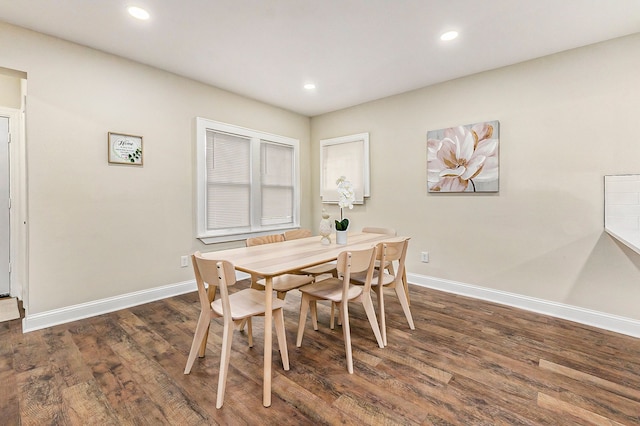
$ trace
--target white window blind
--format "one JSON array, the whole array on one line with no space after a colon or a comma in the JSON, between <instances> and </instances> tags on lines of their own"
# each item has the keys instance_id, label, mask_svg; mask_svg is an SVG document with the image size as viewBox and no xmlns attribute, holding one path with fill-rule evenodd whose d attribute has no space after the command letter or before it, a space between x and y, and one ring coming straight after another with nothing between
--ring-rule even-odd
<instances>
[{"instance_id":1,"label":"white window blind","mask_svg":"<svg viewBox=\"0 0 640 426\"><path fill-rule=\"evenodd\" d=\"M250 165L250 139L218 132L207 130L206 162L207 166L207 229L216 230L231 228L246 228L250 226L251 172Z\"/></svg>"},{"instance_id":2,"label":"white window blind","mask_svg":"<svg viewBox=\"0 0 640 426\"><path fill-rule=\"evenodd\" d=\"M262 225L284 224L293 224L294 200L293 147L262 141L261 144L261 178L262 210L261 221Z\"/></svg>"},{"instance_id":3,"label":"white window blind","mask_svg":"<svg viewBox=\"0 0 640 426\"><path fill-rule=\"evenodd\" d=\"M354 135L322 140L320 142L320 150L321 174L320 181L321 185L320 192L323 203L338 203L338 197L336 181L342 175L353 184L356 204L364 204L364 198L370 196L369 173L369 137L368 133Z\"/></svg>"},{"instance_id":4,"label":"white window blind","mask_svg":"<svg viewBox=\"0 0 640 426\"><path fill-rule=\"evenodd\" d=\"M198 238L207 243L244 239L250 236L299 226L299 157L297 140L209 120L197 118L197 204Z\"/></svg>"}]
</instances>

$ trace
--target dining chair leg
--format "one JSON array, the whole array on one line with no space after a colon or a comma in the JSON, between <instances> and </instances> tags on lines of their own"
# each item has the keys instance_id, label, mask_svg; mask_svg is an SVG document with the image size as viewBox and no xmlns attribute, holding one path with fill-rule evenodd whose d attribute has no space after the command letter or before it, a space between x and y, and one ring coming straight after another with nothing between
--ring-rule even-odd
<instances>
[{"instance_id":1,"label":"dining chair leg","mask_svg":"<svg viewBox=\"0 0 640 426\"><path fill-rule=\"evenodd\" d=\"M409 303L403 285L395 285L395 291L397 296L399 300L411 330L415 330L415 328L411 312L410 313Z\"/></svg>"},{"instance_id":2,"label":"dining chair leg","mask_svg":"<svg viewBox=\"0 0 640 426\"><path fill-rule=\"evenodd\" d=\"M241 320L235 321L236 327L237 330L242 332L244 329L247 322L247 320L246 318Z\"/></svg>"},{"instance_id":3,"label":"dining chair leg","mask_svg":"<svg viewBox=\"0 0 640 426\"><path fill-rule=\"evenodd\" d=\"M228 369L232 342L233 338L233 322L229 320L230 321L225 321L223 333L221 357L219 372L218 388L217 393L216 408L221 408L223 404L225 392Z\"/></svg>"},{"instance_id":4,"label":"dining chair leg","mask_svg":"<svg viewBox=\"0 0 640 426\"><path fill-rule=\"evenodd\" d=\"M343 335L345 347L346 356L347 368L349 374L353 374L353 363L351 342L350 333L350 328L348 314L348 302L343 302L340 307L340 312L342 317L342 321Z\"/></svg>"},{"instance_id":5,"label":"dining chair leg","mask_svg":"<svg viewBox=\"0 0 640 426\"><path fill-rule=\"evenodd\" d=\"M300 347L302 342L306 320L306 317L309 309L310 297L303 293L302 295L300 309L298 330L297 334L296 347Z\"/></svg>"},{"instance_id":6,"label":"dining chair leg","mask_svg":"<svg viewBox=\"0 0 640 426\"><path fill-rule=\"evenodd\" d=\"M250 288L260 290L264 290L264 287L256 283L258 282L259 277L255 276L256 275L251 275L251 279Z\"/></svg>"},{"instance_id":7,"label":"dining chair leg","mask_svg":"<svg viewBox=\"0 0 640 426\"><path fill-rule=\"evenodd\" d=\"M336 317L335 312L337 309L337 325L342 325L342 321L341 319L339 307L336 303L337 302L332 302L331 305L331 311L330 328L334 330L334 318Z\"/></svg>"},{"instance_id":8,"label":"dining chair leg","mask_svg":"<svg viewBox=\"0 0 640 426\"><path fill-rule=\"evenodd\" d=\"M330 329L332 330L334 329L335 317L335 302L331 302L330 321Z\"/></svg>"},{"instance_id":9,"label":"dining chair leg","mask_svg":"<svg viewBox=\"0 0 640 426\"><path fill-rule=\"evenodd\" d=\"M377 342L380 348L384 348L383 338L382 338L379 327L370 293L368 294L362 294L362 303L366 314L369 321Z\"/></svg>"},{"instance_id":10,"label":"dining chair leg","mask_svg":"<svg viewBox=\"0 0 640 426\"><path fill-rule=\"evenodd\" d=\"M209 313L203 311L199 316L195 331L193 340L187 361L184 372L184 374L189 374L190 372L196 357L198 355L203 343L207 344L205 338L208 333L211 317Z\"/></svg>"},{"instance_id":11,"label":"dining chair leg","mask_svg":"<svg viewBox=\"0 0 640 426\"><path fill-rule=\"evenodd\" d=\"M383 342L384 346L387 346L386 320L384 300L384 286L378 285L374 287L377 295L379 316L380 318L380 328Z\"/></svg>"},{"instance_id":12,"label":"dining chair leg","mask_svg":"<svg viewBox=\"0 0 640 426\"><path fill-rule=\"evenodd\" d=\"M208 337L208 332L210 328L210 319L209 319L203 338L199 349L198 356L199 357L201 358L205 356L206 348Z\"/></svg>"},{"instance_id":13,"label":"dining chair leg","mask_svg":"<svg viewBox=\"0 0 640 426\"><path fill-rule=\"evenodd\" d=\"M250 288L255 289L262 291L264 290L264 287L258 284L257 283L259 277L255 276L256 275L251 275L251 279ZM239 321L237 328L238 330L243 331L248 320L248 318L246 318Z\"/></svg>"},{"instance_id":14,"label":"dining chair leg","mask_svg":"<svg viewBox=\"0 0 640 426\"><path fill-rule=\"evenodd\" d=\"M204 335L199 351L198 356L201 358L205 356L206 349L208 338L209 331L210 327L210 318L207 325L207 330ZM207 286L207 297L210 305L215 299L216 297L216 286Z\"/></svg>"},{"instance_id":15,"label":"dining chair leg","mask_svg":"<svg viewBox=\"0 0 640 426\"><path fill-rule=\"evenodd\" d=\"M288 351L287 349L286 334L284 326L284 321L283 308L274 311L274 320L277 338L282 361L284 370L287 371L290 369L289 364Z\"/></svg>"},{"instance_id":16,"label":"dining chair leg","mask_svg":"<svg viewBox=\"0 0 640 426\"><path fill-rule=\"evenodd\" d=\"M394 262L389 262L389 263L385 268L390 275L395 275L395 269L393 263Z\"/></svg>"},{"instance_id":17,"label":"dining chair leg","mask_svg":"<svg viewBox=\"0 0 640 426\"><path fill-rule=\"evenodd\" d=\"M312 300L311 302L310 300L310 306L313 329L316 331L318 331L317 309L317 302L316 300Z\"/></svg>"},{"instance_id":18,"label":"dining chair leg","mask_svg":"<svg viewBox=\"0 0 640 426\"><path fill-rule=\"evenodd\" d=\"M406 275L406 267L404 271L403 270L402 281L408 304L409 306L410 304L410 298L408 286L408 283Z\"/></svg>"},{"instance_id":19,"label":"dining chair leg","mask_svg":"<svg viewBox=\"0 0 640 426\"><path fill-rule=\"evenodd\" d=\"M248 339L249 347L253 347L252 328L252 321L251 317L249 317L245 320L247 320L247 325Z\"/></svg>"}]
</instances>

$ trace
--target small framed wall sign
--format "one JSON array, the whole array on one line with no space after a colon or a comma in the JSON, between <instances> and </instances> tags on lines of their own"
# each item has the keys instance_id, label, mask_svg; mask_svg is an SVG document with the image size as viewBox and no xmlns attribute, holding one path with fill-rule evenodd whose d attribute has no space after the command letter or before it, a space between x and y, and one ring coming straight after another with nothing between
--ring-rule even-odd
<instances>
[{"instance_id":1,"label":"small framed wall sign","mask_svg":"<svg viewBox=\"0 0 640 426\"><path fill-rule=\"evenodd\" d=\"M143 140L142 136L137 136L111 132L108 132L108 162L114 164L143 165Z\"/></svg>"}]
</instances>

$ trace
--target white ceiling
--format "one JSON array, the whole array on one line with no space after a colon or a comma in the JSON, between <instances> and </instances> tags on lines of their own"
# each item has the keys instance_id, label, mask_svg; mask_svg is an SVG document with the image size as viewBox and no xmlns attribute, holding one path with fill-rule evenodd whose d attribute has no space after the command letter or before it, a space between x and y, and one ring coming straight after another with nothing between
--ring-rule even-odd
<instances>
[{"instance_id":1,"label":"white ceiling","mask_svg":"<svg viewBox=\"0 0 640 426\"><path fill-rule=\"evenodd\" d=\"M471 74L634 33L640 32L640 0L74 0L0 0L0 20L48 34L147 64L302 114L312 116ZM125 8L130 5L144 6L152 15L149 21L137 21L128 16ZM460 38L448 43L439 40L439 35L450 28L460 31ZM310 92L302 87L305 82L314 82L318 87Z\"/></svg>"}]
</instances>

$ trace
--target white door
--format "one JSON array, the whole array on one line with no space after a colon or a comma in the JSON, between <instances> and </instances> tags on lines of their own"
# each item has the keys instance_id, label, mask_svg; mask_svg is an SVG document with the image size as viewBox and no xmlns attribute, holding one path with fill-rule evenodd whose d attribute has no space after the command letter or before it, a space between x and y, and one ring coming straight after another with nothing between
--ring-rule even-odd
<instances>
[{"instance_id":1,"label":"white door","mask_svg":"<svg viewBox=\"0 0 640 426\"><path fill-rule=\"evenodd\" d=\"M9 118L0 116L0 296L10 294L10 271L9 267L10 255L9 251L10 243L10 235L9 231L10 227L9 216L9 123Z\"/></svg>"}]
</instances>

